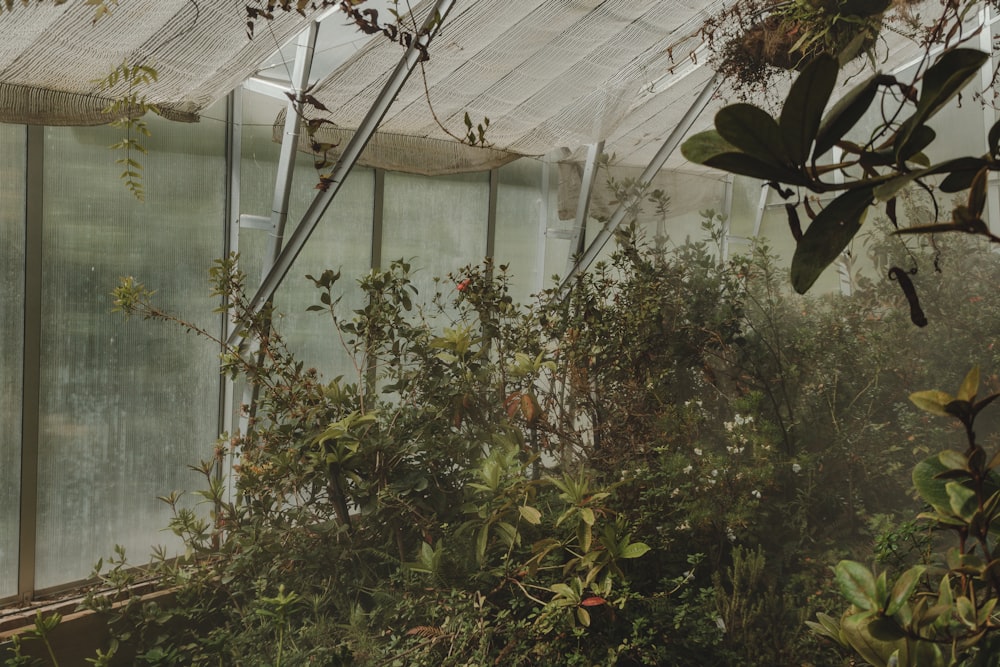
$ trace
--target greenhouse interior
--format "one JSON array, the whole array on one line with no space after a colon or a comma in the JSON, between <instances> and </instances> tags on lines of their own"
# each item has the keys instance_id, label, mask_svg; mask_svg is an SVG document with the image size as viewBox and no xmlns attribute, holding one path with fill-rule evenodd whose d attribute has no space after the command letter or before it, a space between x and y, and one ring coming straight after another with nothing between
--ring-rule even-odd
<instances>
[{"instance_id":1,"label":"greenhouse interior","mask_svg":"<svg viewBox=\"0 0 1000 667\"><path fill-rule=\"evenodd\" d=\"M1000 2L939 0L0 0L0 274L0 368L0 657L5 665L412 666L561 665L989 667L1000 659L1000 274L1000 58Z\"/></svg>"}]
</instances>

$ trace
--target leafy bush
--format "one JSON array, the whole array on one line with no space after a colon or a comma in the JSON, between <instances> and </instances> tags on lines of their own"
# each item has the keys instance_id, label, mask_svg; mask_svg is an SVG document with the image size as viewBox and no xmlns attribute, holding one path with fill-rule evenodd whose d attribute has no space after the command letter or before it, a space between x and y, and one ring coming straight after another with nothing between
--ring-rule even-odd
<instances>
[{"instance_id":1,"label":"leafy bush","mask_svg":"<svg viewBox=\"0 0 1000 667\"><path fill-rule=\"evenodd\" d=\"M355 377L324 380L295 359L266 313L251 315L235 259L220 260L211 274L259 356L226 351L224 369L257 385L260 396L248 432L224 439L196 470L203 476L202 507L192 509L177 492L163 498L175 509L171 527L188 548L180 559L159 554L148 568L132 570L119 552L102 574L112 591L92 595L89 605L106 613L116 639L104 652L148 665L649 664L840 665L846 659L833 644L806 630L804 620L840 604L827 563L870 558L875 540L905 569L926 553L926 543L911 552L900 546L917 533L896 522L910 504L905 470L934 451L922 439L942 434L905 406L906 391L955 365L955 349L974 349L977 326L1000 305L987 288L999 268L992 255L979 255L962 276L945 268L921 289L939 294L924 341L898 344L912 332L893 284L860 280L852 298L806 299L783 291L767 247L720 265L712 241L646 248L633 230L623 233L614 257L577 280L564 301L545 293L530 307L512 304L503 266L467 267L454 275L456 290L421 310L404 261L361 279L366 305L346 314L337 299L338 273L316 276L317 306L356 363ZM174 320L152 304L152 292L127 279L115 293L120 309L148 318ZM151 575L176 591L170 605L129 596L130 584ZM905 252L919 257L922 249L872 244L873 257Z\"/></svg>"}]
</instances>

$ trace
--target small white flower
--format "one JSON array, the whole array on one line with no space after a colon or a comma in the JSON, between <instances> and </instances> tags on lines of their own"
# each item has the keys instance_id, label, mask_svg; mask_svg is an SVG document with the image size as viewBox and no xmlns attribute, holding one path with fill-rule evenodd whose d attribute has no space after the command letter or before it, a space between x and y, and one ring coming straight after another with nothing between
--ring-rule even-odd
<instances>
[{"instance_id":1,"label":"small white flower","mask_svg":"<svg viewBox=\"0 0 1000 667\"><path fill-rule=\"evenodd\" d=\"M678 488L674 488L669 496L673 497L677 497L680 493L680 489Z\"/></svg>"},{"instance_id":2,"label":"small white flower","mask_svg":"<svg viewBox=\"0 0 1000 667\"><path fill-rule=\"evenodd\" d=\"M727 528L726 531L726 535L729 540L729 541L734 542L736 538L735 534L731 528Z\"/></svg>"},{"instance_id":3,"label":"small white flower","mask_svg":"<svg viewBox=\"0 0 1000 667\"><path fill-rule=\"evenodd\" d=\"M702 456L703 453L701 448L695 448L694 451L695 455L700 456Z\"/></svg>"},{"instance_id":4,"label":"small white flower","mask_svg":"<svg viewBox=\"0 0 1000 667\"><path fill-rule=\"evenodd\" d=\"M798 463L794 463L793 465L792 463L792 471L797 474L801 472L802 468Z\"/></svg>"},{"instance_id":5,"label":"small white flower","mask_svg":"<svg viewBox=\"0 0 1000 667\"><path fill-rule=\"evenodd\" d=\"M718 475L718 471L717 469L713 469L711 472L711 473L713 477L717 477Z\"/></svg>"},{"instance_id":6,"label":"small white flower","mask_svg":"<svg viewBox=\"0 0 1000 667\"><path fill-rule=\"evenodd\" d=\"M762 497L762 496L759 490L755 489L754 489L751 494L754 498L759 499Z\"/></svg>"},{"instance_id":7,"label":"small white flower","mask_svg":"<svg viewBox=\"0 0 1000 667\"><path fill-rule=\"evenodd\" d=\"M687 465L682 471L686 474L690 474L693 470L693 469L692 465Z\"/></svg>"}]
</instances>

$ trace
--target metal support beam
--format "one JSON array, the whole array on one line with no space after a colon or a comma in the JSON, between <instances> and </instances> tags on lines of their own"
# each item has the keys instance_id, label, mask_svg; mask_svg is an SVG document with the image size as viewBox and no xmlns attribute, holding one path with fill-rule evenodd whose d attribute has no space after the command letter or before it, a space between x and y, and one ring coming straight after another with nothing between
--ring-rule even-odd
<instances>
[{"instance_id":1,"label":"metal support beam","mask_svg":"<svg viewBox=\"0 0 1000 667\"><path fill-rule=\"evenodd\" d=\"M730 252L730 235L732 223L732 211L734 192L734 174L727 174L724 186L724 194L723 215L724 217L720 253L721 255L720 260L724 262L728 261Z\"/></svg>"},{"instance_id":2,"label":"metal support beam","mask_svg":"<svg viewBox=\"0 0 1000 667\"><path fill-rule=\"evenodd\" d=\"M499 168L494 168L489 171L489 187L486 236L486 257L491 258L495 256L497 214L499 179Z\"/></svg>"},{"instance_id":3,"label":"metal support beam","mask_svg":"<svg viewBox=\"0 0 1000 667\"><path fill-rule=\"evenodd\" d=\"M313 20L299 37L293 69L291 85L295 99L288 102L279 157L271 215L272 232L268 252L265 257L264 278L268 274L282 247L300 132L301 122L301 108L304 92L307 87L311 70L319 24Z\"/></svg>"},{"instance_id":4,"label":"metal support beam","mask_svg":"<svg viewBox=\"0 0 1000 667\"><path fill-rule=\"evenodd\" d=\"M243 125L243 89L239 86L230 93L227 102L226 149L227 186L223 240L224 256L239 252L240 220L242 137ZM236 397L236 383L228 373L222 376L219 397L219 432L232 437L235 431ZM228 469L220 472L224 477L226 486L226 497L231 503L234 485L232 476L229 472L234 461L230 459ZM233 321L225 314L222 318L222 341L228 337L233 327Z\"/></svg>"},{"instance_id":5,"label":"metal support beam","mask_svg":"<svg viewBox=\"0 0 1000 667\"><path fill-rule=\"evenodd\" d=\"M312 20L306 29L299 35L291 82L294 97L288 101L277 169L270 221L270 241L264 258L262 270L262 282L270 272L282 247L300 132L301 108L304 92L308 84L318 31L318 23ZM256 383L248 382L245 386L239 418L239 430L241 434L247 434L256 411L259 387ZM258 349L257 341L252 341L249 356L257 358L257 367L263 363L262 353ZM239 335L238 324L230 331L228 340ZM241 225L244 218L240 215Z\"/></svg>"},{"instance_id":6,"label":"metal support beam","mask_svg":"<svg viewBox=\"0 0 1000 667\"><path fill-rule=\"evenodd\" d=\"M601 140L589 145L587 157L581 177L581 186L576 209L576 215L574 223L573 233L567 259L566 271L567 275L572 272L576 257L580 255L584 250L586 238L586 227L592 193L596 176L598 159L603 152L605 141Z\"/></svg>"},{"instance_id":7,"label":"metal support beam","mask_svg":"<svg viewBox=\"0 0 1000 667\"><path fill-rule=\"evenodd\" d=\"M719 75L713 75L681 120L668 137L641 175L638 184L640 189L647 187L685 136L697 118L708 104L719 85ZM561 282L557 294L560 299L565 298L572 280L587 270L624 220L630 206L634 204L634 200L630 199L619 203L618 207L587 249Z\"/></svg>"},{"instance_id":8,"label":"metal support beam","mask_svg":"<svg viewBox=\"0 0 1000 667\"><path fill-rule=\"evenodd\" d=\"M23 351L19 529L17 594L21 602L30 601L34 595L37 525L38 470L40 439L40 381L42 322L42 282L43 164L45 128L41 126L27 126L26 147L26 204L25 209Z\"/></svg>"},{"instance_id":9,"label":"metal support beam","mask_svg":"<svg viewBox=\"0 0 1000 667\"><path fill-rule=\"evenodd\" d=\"M394 100L416 66L424 49L428 46L454 4L454 0L438 0L418 34L420 35L407 49L370 110L345 148L333 169L327 189L318 193L274 263L251 300L250 306L251 312L259 312L271 298L285 277L358 159ZM231 346L238 341L240 332L234 332L227 341Z\"/></svg>"},{"instance_id":10,"label":"metal support beam","mask_svg":"<svg viewBox=\"0 0 1000 667\"><path fill-rule=\"evenodd\" d=\"M770 191L769 187L766 184L761 186L761 190L757 210L755 215L754 226L751 239L755 240L759 238L762 225L763 217L767 207L767 203Z\"/></svg>"},{"instance_id":11,"label":"metal support beam","mask_svg":"<svg viewBox=\"0 0 1000 667\"><path fill-rule=\"evenodd\" d=\"M551 166L547 155L542 161L542 169L540 183L539 214L538 237L536 245L536 260L537 270L534 293L540 294L544 287L546 278L545 273L545 265L548 236L549 204L550 174Z\"/></svg>"},{"instance_id":12,"label":"metal support beam","mask_svg":"<svg viewBox=\"0 0 1000 667\"><path fill-rule=\"evenodd\" d=\"M997 191L996 180L988 176L986 207L986 223L991 231L1000 229L1000 195ZM979 10L980 29L979 40L979 48L986 53L992 53L994 35L992 14L989 3L984 3ZM980 70L980 79L981 91L986 92L992 84L994 73L994 59L989 57ZM996 120L995 108L989 104L983 104L982 109L984 124L984 138L988 141L989 133Z\"/></svg>"},{"instance_id":13,"label":"metal support beam","mask_svg":"<svg viewBox=\"0 0 1000 667\"><path fill-rule=\"evenodd\" d=\"M371 257L370 268L376 270L382 270L382 250L383 246L385 171L377 167L374 171L374 194L371 245Z\"/></svg>"}]
</instances>

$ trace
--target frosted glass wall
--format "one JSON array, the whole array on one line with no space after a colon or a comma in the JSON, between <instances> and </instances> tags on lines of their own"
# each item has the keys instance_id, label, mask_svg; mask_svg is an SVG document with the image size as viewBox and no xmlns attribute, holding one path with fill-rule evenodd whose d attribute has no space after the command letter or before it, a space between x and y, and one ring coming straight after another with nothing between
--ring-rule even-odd
<instances>
[{"instance_id":1,"label":"frosted glass wall","mask_svg":"<svg viewBox=\"0 0 1000 667\"><path fill-rule=\"evenodd\" d=\"M166 309L214 331L221 325L208 292L207 269L221 252L225 187L224 124L207 120L195 126L153 121L144 162L146 203L136 202L118 179L117 154L106 148L121 137L114 128L55 128L46 130L45 147L39 479L35 586L40 590L87 577L94 563L120 543L139 563L147 557L151 545L169 542L167 506L155 499L176 489L195 489L199 479L185 467L210 456L218 430L218 374L208 371L217 365L217 347L172 325L111 316L111 292L120 277L130 275L157 291L157 301Z\"/></svg>"},{"instance_id":2,"label":"frosted glass wall","mask_svg":"<svg viewBox=\"0 0 1000 667\"><path fill-rule=\"evenodd\" d=\"M0 397L0 437L0 599L15 594L17 585L20 475L21 408L22 390L23 348L25 193L25 128L21 126L0 125L0 152L5 158L0 164L0 282L0 340L4 341L0 348Z\"/></svg>"},{"instance_id":3,"label":"frosted glass wall","mask_svg":"<svg viewBox=\"0 0 1000 667\"><path fill-rule=\"evenodd\" d=\"M388 171L385 178L385 191L382 254L382 264L385 269L391 261L402 258L411 262L415 270L413 280L422 300L429 300L439 288L434 279L441 278L465 265L482 263L486 253L486 221L488 212L489 188L488 174L484 173L447 176L432 178ZM439 287L449 298L455 285L445 282Z\"/></svg>"},{"instance_id":4,"label":"frosted glass wall","mask_svg":"<svg viewBox=\"0 0 1000 667\"><path fill-rule=\"evenodd\" d=\"M545 276L540 261L544 259L544 237L539 230L544 231L541 185L542 164L534 160L521 159L499 168L499 177L494 256L497 264L508 264L512 282L512 296L515 302L527 302L529 295L539 292L545 284Z\"/></svg>"},{"instance_id":5,"label":"frosted glass wall","mask_svg":"<svg viewBox=\"0 0 1000 667\"><path fill-rule=\"evenodd\" d=\"M372 216L374 197L374 171L357 166L346 180L276 294L277 327L305 365L317 368L328 378L344 375L349 379L356 370L334 334L329 315L305 312L308 306L319 303L319 292L305 276L319 276L325 269L340 270L343 277L336 292L341 298L339 309L346 316L363 305L357 279L371 270ZM270 216L280 146L272 140L272 126L247 124L243 133L243 160L241 172L241 209L244 214ZM318 174L309 155L300 152L297 159L285 236L286 241L317 193ZM262 278L264 256L270 244L269 231L246 228L241 231L239 246L241 265L248 273L250 285L256 287Z\"/></svg>"}]
</instances>

